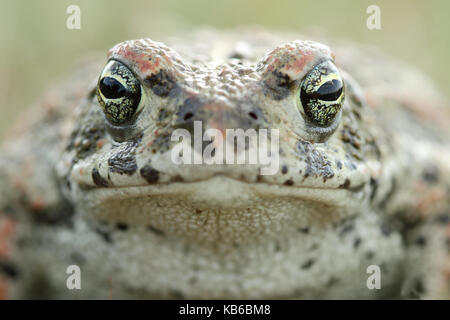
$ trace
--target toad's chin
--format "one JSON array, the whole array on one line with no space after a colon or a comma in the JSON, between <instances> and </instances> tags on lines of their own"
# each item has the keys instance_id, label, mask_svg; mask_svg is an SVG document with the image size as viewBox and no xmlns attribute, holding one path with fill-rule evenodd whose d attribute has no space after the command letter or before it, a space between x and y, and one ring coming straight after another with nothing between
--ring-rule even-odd
<instances>
[{"instance_id":1,"label":"toad's chin","mask_svg":"<svg viewBox=\"0 0 450 320\"><path fill-rule=\"evenodd\" d=\"M113 223L126 223L132 226L151 226L168 233L203 239L223 236L225 229L229 228L234 235L239 234L251 237L251 234L263 233L275 229L281 231L286 228L300 228L310 224L324 225L334 222L355 211L361 204L361 194L342 189L297 187L259 183L248 183L222 176L216 176L206 180L195 182L180 182L143 186L90 189L74 188L73 195L79 204L79 212L88 219Z\"/></svg>"}]
</instances>

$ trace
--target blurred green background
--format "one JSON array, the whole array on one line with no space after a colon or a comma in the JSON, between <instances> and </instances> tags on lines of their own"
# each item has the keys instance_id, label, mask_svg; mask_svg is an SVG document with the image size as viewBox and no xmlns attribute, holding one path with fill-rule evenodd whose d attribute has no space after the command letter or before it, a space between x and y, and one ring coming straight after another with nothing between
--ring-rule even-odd
<instances>
[{"instance_id":1,"label":"blurred green background","mask_svg":"<svg viewBox=\"0 0 450 320\"><path fill-rule=\"evenodd\" d=\"M207 25L222 29L246 24L261 25L270 29L291 30L302 32L316 26L321 28L330 36L375 44L391 54L402 58L427 73L448 97L450 84L450 43L449 39L450 23L450 1L408 1L349 1L306 1L206 0L184 1L163 0L131 1L56 0L24 1L0 0L1 7L0 12L0 137L22 110L35 100L59 78L71 70L74 61L86 53L98 51L104 52L118 42L131 38L150 37L158 39L158 35L175 32L181 28ZM369 31L366 27L366 9L371 3L381 7L382 30ZM67 8L71 3L81 7L81 30L70 30L66 28Z\"/></svg>"}]
</instances>

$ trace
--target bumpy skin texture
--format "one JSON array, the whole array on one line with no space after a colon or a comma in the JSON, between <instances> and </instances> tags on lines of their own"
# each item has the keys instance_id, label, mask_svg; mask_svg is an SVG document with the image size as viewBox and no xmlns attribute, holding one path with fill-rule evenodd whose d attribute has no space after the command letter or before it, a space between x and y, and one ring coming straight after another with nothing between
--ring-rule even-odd
<instances>
[{"instance_id":1,"label":"bumpy skin texture","mask_svg":"<svg viewBox=\"0 0 450 320\"><path fill-rule=\"evenodd\" d=\"M2 298L449 298L449 292L449 115L446 103L425 78L410 68L376 51L351 44L329 43L335 54L326 46L315 42L295 40L306 38L293 34L270 34L255 29L225 33L203 31L169 39L167 45L147 39L120 43L109 51L109 57L125 64L141 82L147 100L131 126L117 128L108 124L95 96L95 85L105 61L87 64L80 68L61 86L54 89L30 112L5 141L0 162L0 294ZM194 121L202 121L204 128L280 129L280 169L275 175L261 175L257 165L176 165L169 158L175 143L169 138L176 127L192 131ZM333 58L344 79L346 98L334 131L325 133L308 126L298 107L300 82L316 64ZM378 265L381 269L381 290L369 290L366 286L368 265ZM81 290L68 290L66 268L74 264L81 267Z\"/></svg>"}]
</instances>

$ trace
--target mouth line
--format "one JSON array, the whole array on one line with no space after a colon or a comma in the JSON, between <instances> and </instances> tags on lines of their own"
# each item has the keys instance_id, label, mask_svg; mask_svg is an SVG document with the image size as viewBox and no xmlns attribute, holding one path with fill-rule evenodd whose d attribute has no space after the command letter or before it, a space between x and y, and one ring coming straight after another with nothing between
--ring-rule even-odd
<instances>
[{"instance_id":1,"label":"mouth line","mask_svg":"<svg viewBox=\"0 0 450 320\"><path fill-rule=\"evenodd\" d=\"M149 197L157 196L196 197L209 198L213 202L219 199L233 199L237 197L251 198L253 197L267 199L287 198L316 201L328 203L342 203L342 200L350 200L354 194L364 189L365 182L361 187L355 188L346 188L345 186L331 187L309 186L288 186L281 184L261 182L249 182L219 174L206 179L194 181L181 181L143 185L134 185L111 187L98 187L93 190L92 197L97 197L97 199L123 199Z\"/></svg>"},{"instance_id":2,"label":"mouth line","mask_svg":"<svg viewBox=\"0 0 450 320\"><path fill-rule=\"evenodd\" d=\"M166 182L151 183L145 184L135 184L116 186L113 185L109 186L104 186L92 185L86 186L86 189L91 190L118 190L132 188L165 187L169 187L173 185L196 185L209 182L217 178L224 179L224 182L228 181L232 182L239 183L251 186L262 186L283 188L290 189L302 189L325 190L340 190L345 189L352 192L361 190L364 187L365 183L354 187L348 187L344 184L334 187L326 187L293 185L289 185L277 183L264 182L258 181L249 181L242 179L233 178L220 173L218 173L204 179L186 181L179 179L174 179L170 181Z\"/></svg>"}]
</instances>

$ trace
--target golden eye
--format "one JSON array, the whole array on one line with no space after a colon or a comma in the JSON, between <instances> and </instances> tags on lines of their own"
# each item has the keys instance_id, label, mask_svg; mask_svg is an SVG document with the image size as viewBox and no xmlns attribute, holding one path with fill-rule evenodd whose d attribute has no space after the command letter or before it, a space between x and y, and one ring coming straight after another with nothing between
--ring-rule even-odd
<instances>
[{"instance_id":1,"label":"golden eye","mask_svg":"<svg viewBox=\"0 0 450 320\"><path fill-rule=\"evenodd\" d=\"M301 83L300 96L301 105L308 121L317 126L323 127L327 127L331 125L341 109L344 101L344 84L340 73L331 61L326 61L314 67L306 76Z\"/></svg>"},{"instance_id":2,"label":"golden eye","mask_svg":"<svg viewBox=\"0 0 450 320\"><path fill-rule=\"evenodd\" d=\"M142 94L142 90L140 82L128 68L120 62L112 60L105 67L99 78L96 92L99 103L107 119L112 123L116 125L124 124L134 119L140 108Z\"/></svg>"}]
</instances>

